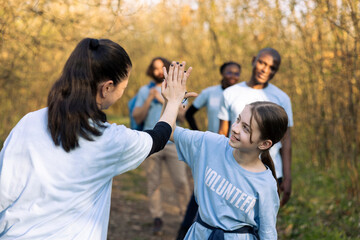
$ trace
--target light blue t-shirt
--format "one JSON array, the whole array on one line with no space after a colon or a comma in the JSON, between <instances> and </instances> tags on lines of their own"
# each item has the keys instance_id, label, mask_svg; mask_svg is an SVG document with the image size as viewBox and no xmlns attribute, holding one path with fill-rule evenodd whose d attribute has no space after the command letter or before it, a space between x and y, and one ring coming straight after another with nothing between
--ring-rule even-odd
<instances>
[{"instance_id":1,"label":"light blue t-shirt","mask_svg":"<svg viewBox=\"0 0 360 240\"><path fill-rule=\"evenodd\" d=\"M273 84L269 83L267 87L263 89L255 89L247 86L246 82L241 82L230 87L224 90L220 108L218 116L219 119L227 121L234 123L239 115L247 104L258 101L267 101L275 103L283 107L286 112L288 116L288 126L291 127L293 126L293 116L290 98L289 98L287 94ZM277 177L279 178L283 176L282 164L282 160L280 152L281 146L282 148L281 142L277 142L270 150L270 154L274 162Z\"/></svg>"},{"instance_id":2,"label":"light blue t-shirt","mask_svg":"<svg viewBox=\"0 0 360 240\"><path fill-rule=\"evenodd\" d=\"M233 149L229 144L229 139L224 136L209 132L193 131L177 127L174 133L174 141L177 148L179 159L185 161L191 168L194 180L194 193L199 207L198 212L203 221L211 226L220 228L226 230L234 230L246 225L252 226L258 232L261 239L277 239L276 224L276 218L279 207L279 198L277 192L277 185L276 181L273 177L270 169L257 173L248 171L241 167L236 161L233 156ZM212 231L195 222L191 227L186 235L185 239L207 239ZM225 233L225 239L256 239L252 234L243 234Z\"/></svg>"},{"instance_id":3,"label":"light blue t-shirt","mask_svg":"<svg viewBox=\"0 0 360 240\"><path fill-rule=\"evenodd\" d=\"M209 131L217 133L219 129L219 121L218 116L217 116L220 108L220 104L223 92L221 85L215 85L217 86L212 86L205 89L199 94L193 102L193 106L198 109L200 109L205 106L207 107L208 131Z\"/></svg>"},{"instance_id":4,"label":"light blue t-shirt","mask_svg":"<svg viewBox=\"0 0 360 240\"><path fill-rule=\"evenodd\" d=\"M146 130L153 129L156 124L160 118L162 109L162 104L159 102L155 100L154 99L151 103L147 116L144 122L144 130ZM138 96L135 103L135 107L141 107L145 102L150 92L150 89L148 85L144 85L146 86L141 87L138 93ZM156 90L160 93L161 93L161 87L159 86L155 86Z\"/></svg>"}]
</instances>

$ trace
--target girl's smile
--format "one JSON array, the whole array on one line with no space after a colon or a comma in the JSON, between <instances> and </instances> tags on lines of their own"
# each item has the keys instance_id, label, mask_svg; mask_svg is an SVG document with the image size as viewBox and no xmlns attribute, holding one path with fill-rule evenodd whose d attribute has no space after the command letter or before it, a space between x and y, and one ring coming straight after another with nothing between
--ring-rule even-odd
<instances>
[{"instance_id":1,"label":"girl's smile","mask_svg":"<svg viewBox=\"0 0 360 240\"><path fill-rule=\"evenodd\" d=\"M235 141L240 141L240 139L236 137L232 134L231 133L230 141L237 142Z\"/></svg>"}]
</instances>

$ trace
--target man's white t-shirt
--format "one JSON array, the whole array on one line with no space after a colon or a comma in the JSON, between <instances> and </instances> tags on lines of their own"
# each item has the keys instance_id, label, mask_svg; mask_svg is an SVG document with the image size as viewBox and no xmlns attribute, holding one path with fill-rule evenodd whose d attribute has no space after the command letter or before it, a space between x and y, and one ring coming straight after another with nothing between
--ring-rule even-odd
<instances>
[{"instance_id":1,"label":"man's white t-shirt","mask_svg":"<svg viewBox=\"0 0 360 240\"><path fill-rule=\"evenodd\" d=\"M93 137L94 141L88 141L79 137L79 147L67 153L59 146L55 146L47 126L47 107L38 111L27 114L14 128L6 140L0 154L0 238L9 239L106 239L108 226L111 196L112 178L115 176L138 167L150 152L152 145L152 139L149 134L128 129L124 126L106 123L101 136Z\"/></svg>"},{"instance_id":2,"label":"man's white t-shirt","mask_svg":"<svg viewBox=\"0 0 360 240\"><path fill-rule=\"evenodd\" d=\"M217 85L206 88L202 91L196 99L192 103L195 108L200 109L206 105L207 111L208 126L207 130L215 133L218 133L219 127L219 120L217 115L218 115L220 107L221 100L223 92L221 85Z\"/></svg>"},{"instance_id":3,"label":"man's white t-shirt","mask_svg":"<svg viewBox=\"0 0 360 240\"><path fill-rule=\"evenodd\" d=\"M263 89L254 89L248 86L247 86L246 82L242 82L228 88L224 90L219 113L218 118L222 120L229 121L232 123L234 123L239 115L247 104L258 101L267 101L275 103L283 107L288 115L288 126L291 127L293 126L293 116L290 99L287 94L277 87L269 83L267 87ZM281 142L279 142L270 149L270 153L274 162L277 177L279 178L283 176L282 167L282 160L280 152L281 146Z\"/></svg>"}]
</instances>

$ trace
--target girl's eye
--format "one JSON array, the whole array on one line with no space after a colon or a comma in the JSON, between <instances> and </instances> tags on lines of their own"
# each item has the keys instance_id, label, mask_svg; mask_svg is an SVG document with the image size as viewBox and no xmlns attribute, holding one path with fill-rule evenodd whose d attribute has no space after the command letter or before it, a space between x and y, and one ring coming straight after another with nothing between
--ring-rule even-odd
<instances>
[{"instance_id":1,"label":"girl's eye","mask_svg":"<svg viewBox=\"0 0 360 240\"><path fill-rule=\"evenodd\" d=\"M240 118L238 116L237 121L238 124L240 122Z\"/></svg>"},{"instance_id":2,"label":"girl's eye","mask_svg":"<svg viewBox=\"0 0 360 240\"><path fill-rule=\"evenodd\" d=\"M243 125L243 128L245 132L249 132L249 130L247 126L245 125Z\"/></svg>"}]
</instances>

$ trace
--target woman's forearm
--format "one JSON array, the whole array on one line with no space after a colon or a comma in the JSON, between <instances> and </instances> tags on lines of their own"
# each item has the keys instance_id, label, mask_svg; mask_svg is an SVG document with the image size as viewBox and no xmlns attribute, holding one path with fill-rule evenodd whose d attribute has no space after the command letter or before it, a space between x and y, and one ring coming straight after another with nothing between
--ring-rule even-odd
<instances>
[{"instance_id":1,"label":"woman's forearm","mask_svg":"<svg viewBox=\"0 0 360 240\"><path fill-rule=\"evenodd\" d=\"M167 123L171 126L172 130L171 137L170 135L170 140L173 141L173 133L176 127L176 117L178 113L179 105L180 104L176 101L169 101L171 102L165 101L163 105L162 114L159 121L163 121Z\"/></svg>"}]
</instances>

